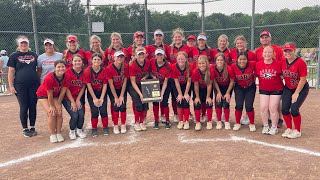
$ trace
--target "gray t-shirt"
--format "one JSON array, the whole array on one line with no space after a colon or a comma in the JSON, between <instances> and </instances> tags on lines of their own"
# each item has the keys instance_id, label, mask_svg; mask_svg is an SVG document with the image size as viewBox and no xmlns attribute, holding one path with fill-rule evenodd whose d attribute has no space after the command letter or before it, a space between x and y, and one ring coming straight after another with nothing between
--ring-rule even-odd
<instances>
[{"instance_id":1,"label":"gray t-shirt","mask_svg":"<svg viewBox=\"0 0 320 180\"><path fill-rule=\"evenodd\" d=\"M3 69L7 67L7 65L9 58L9 57L5 55L0 57L0 61L4 61L3 62L2 70ZM1 68L1 67L0 66L0 68Z\"/></svg>"},{"instance_id":2,"label":"gray t-shirt","mask_svg":"<svg viewBox=\"0 0 320 180\"><path fill-rule=\"evenodd\" d=\"M58 60L62 60L63 58L63 54L58 52L56 52L51 56L49 56L45 53L42 54L38 57L37 66L42 69L41 78L40 76L41 83L42 83L46 75L52 72L53 72L54 68L54 62Z\"/></svg>"}]
</instances>

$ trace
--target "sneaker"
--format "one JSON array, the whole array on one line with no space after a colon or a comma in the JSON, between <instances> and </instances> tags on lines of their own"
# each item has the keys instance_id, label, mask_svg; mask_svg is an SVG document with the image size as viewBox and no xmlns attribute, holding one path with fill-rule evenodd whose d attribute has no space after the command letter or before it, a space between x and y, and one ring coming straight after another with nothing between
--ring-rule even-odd
<instances>
[{"instance_id":1,"label":"sneaker","mask_svg":"<svg viewBox=\"0 0 320 180\"><path fill-rule=\"evenodd\" d=\"M211 130L213 125L212 126L212 121L211 121L207 122L207 124L206 129Z\"/></svg>"},{"instance_id":2,"label":"sneaker","mask_svg":"<svg viewBox=\"0 0 320 180\"><path fill-rule=\"evenodd\" d=\"M225 129L228 130L232 129L231 128L231 126L229 122L225 122L224 126L225 124Z\"/></svg>"},{"instance_id":3,"label":"sneaker","mask_svg":"<svg viewBox=\"0 0 320 180\"><path fill-rule=\"evenodd\" d=\"M254 124L250 124L249 127L249 131L251 132L255 132L256 130L256 128Z\"/></svg>"},{"instance_id":4,"label":"sneaker","mask_svg":"<svg viewBox=\"0 0 320 180\"><path fill-rule=\"evenodd\" d=\"M276 135L278 132L278 128L276 126L272 126L269 131L268 134L272 135Z\"/></svg>"},{"instance_id":5,"label":"sneaker","mask_svg":"<svg viewBox=\"0 0 320 180\"><path fill-rule=\"evenodd\" d=\"M121 129L120 127L121 131L122 135L123 134L127 132L126 127L126 125L121 125Z\"/></svg>"},{"instance_id":6,"label":"sneaker","mask_svg":"<svg viewBox=\"0 0 320 180\"><path fill-rule=\"evenodd\" d=\"M78 136L82 139L86 138L86 135L83 131L83 129L77 129L76 134L77 132L77 136Z\"/></svg>"},{"instance_id":7,"label":"sneaker","mask_svg":"<svg viewBox=\"0 0 320 180\"><path fill-rule=\"evenodd\" d=\"M269 125L263 125L262 133L264 134L268 134L269 130Z\"/></svg>"},{"instance_id":8,"label":"sneaker","mask_svg":"<svg viewBox=\"0 0 320 180\"><path fill-rule=\"evenodd\" d=\"M146 131L147 130L146 126L142 123L140 123L140 127L142 131Z\"/></svg>"},{"instance_id":9,"label":"sneaker","mask_svg":"<svg viewBox=\"0 0 320 180\"><path fill-rule=\"evenodd\" d=\"M165 123L166 121L164 114L163 116L162 114L159 118L159 119L161 123Z\"/></svg>"},{"instance_id":10,"label":"sneaker","mask_svg":"<svg viewBox=\"0 0 320 180\"><path fill-rule=\"evenodd\" d=\"M37 130L36 132L35 128L30 128L30 130L29 130L32 136L36 136L37 134Z\"/></svg>"},{"instance_id":11,"label":"sneaker","mask_svg":"<svg viewBox=\"0 0 320 180\"><path fill-rule=\"evenodd\" d=\"M53 143L57 143L58 142L56 134L52 134L54 135L50 135L50 142Z\"/></svg>"},{"instance_id":12,"label":"sneaker","mask_svg":"<svg viewBox=\"0 0 320 180\"><path fill-rule=\"evenodd\" d=\"M64 140L63 136L61 135L63 134L58 133L60 134L56 134L57 140L59 142L63 142Z\"/></svg>"},{"instance_id":13,"label":"sneaker","mask_svg":"<svg viewBox=\"0 0 320 180\"><path fill-rule=\"evenodd\" d=\"M282 137L288 138L288 136L292 133L292 129L289 128L288 127L282 135Z\"/></svg>"},{"instance_id":14,"label":"sneaker","mask_svg":"<svg viewBox=\"0 0 320 180\"><path fill-rule=\"evenodd\" d=\"M32 137L32 135L29 129L23 129L23 133L24 137Z\"/></svg>"},{"instance_id":15,"label":"sneaker","mask_svg":"<svg viewBox=\"0 0 320 180\"><path fill-rule=\"evenodd\" d=\"M178 122L177 128L181 130L182 128L183 130L183 125L184 125L183 121L179 121L179 124Z\"/></svg>"},{"instance_id":16,"label":"sneaker","mask_svg":"<svg viewBox=\"0 0 320 180\"><path fill-rule=\"evenodd\" d=\"M147 123L146 118L144 118L143 123L145 126Z\"/></svg>"},{"instance_id":17,"label":"sneaker","mask_svg":"<svg viewBox=\"0 0 320 180\"><path fill-rule=\"evenodd\" d=\"M239 124L234 124L233 130L236 131L240 130L241 125Z\"/></svg>"},{"instance_id":18,"label":"sneaker","mask_svg":"<svg viewBox=\"0 0 320 180\"><path fill-rule=\"evenodd\" d=\"M159 123L157 122L155 122L153 128L154 129L158 130L159 128Z\"/></svg>"},{"instance_id":19,"label":"sneaker","mask_svg":"<svg viewBox=\"0 0 320 180\"><path fill-rule=\"evenodd\" d=\"M103 134L106 136L110 135L109 134L109 129L107 128L103 128Z\"/></svg>"},{"instance_id":20,"label":"sneaker","mask_svg":"<svg viewBox=\"0 0 320 180\"><path fill-rule=\"evenodd\" d=\"M114 135L115 134L119 134L120 133L119 128L118 124L117 126L116 124L113 128Z\"/></svg>"},{"instance_id":21,"label":"sneaker","mask_svg":"<svg viewBox=\"0 0 320 180\"><path fill-rule=\"evenodd\" d=\"M168 120L165 124L165 128L168 129L172 128L171 127L171 125L169 121Z\"/></svg>"},{"instance_id":22,"label":"sneaker","mask_svg":"<svg viewBox=\"0 0 320 180\"><path fill-rule=\"evenodd\" d=\"M283 124L283 120L281 119L278 120L277 128L281 128Z\"/></svg>"},{"instance_id":23,"label":"sneaker","mask_svg":"<svg viewBox=\"0 0 320 180\"><path fill-rule=\"evenodd\" d=\"M207 116L205 115L206 116L202 116L200 122L203 122L201 123L207 122Z\"/></svg>"},{"instance_id":24,"label":"sneaker","mask_svg":"<svg viewBox=\"0 0 320 180\"><path fill-rule=\"evenodd\" d=\"M222 128L222 122L220 121L218 121L216 127L217 130L221 130Z\"/></svg>"},{"instance_id":25,"label":"sneaker","mask_svg":"<svg viewBox=\"0 0 320 180\"><path fill-rule=\"evenodd\" d=\"M92 136L94 137L98 136L97 128L93 128L91 131Z\"/></svg>"},{"instance_id":26,"label":"sneaker","mask_svg":"<svg viewBox=\"0 0 320 180\"><path fill-rule=\"evenodd\" d=\"M183 130L184 128L184 130L188 130L190 128L189 123L190 122L184 122Z\"/></svg>"},{"instance_id":27,"label":"sneaker","mask_svg":"<svg viewBox=\"0 0 320 180\"><path fill-rule=\"evenodd\" d=\"M246 116L242 116L241 121L240 119L240 124L244 125L248 125L250 122L247 115Z\"/></svg>"},{"instance_id":28,"label":"sneaker","mask_svg":"<svg viewBox=\"0 0 320 180\"><path fill-rule=\"evenodd\" d=\"M141 128L139 123L135 123L134 126L134 130L138 132L141 131Z\"/></svg>"},{"instance_id":29,"label":"sneaker","mask_svg":"<svg viewBox=\"0 0 320 180\"><path fill-rule=\"evenodd\" d=\"M287 137L291 139L293 139L301 137L301 132L299 132L299 131L295 129L295 130L292 131L292 133L290 133Z\"/></svg>"},{"instance_id":30,"label":"sneaker","mask_svg":"<svg viewBox=\"0 0 320 180\"><path fill-rule=\"evenodd\" d=\"M179 120L178 115L175 114L173 118L174 122L179 122Z\"/></svg>"},{"instance_id":31,"label":"sneaker","mask_svg":"<svg viewBox=\"0 0 320 180\"><path fill-rule=\"evenodd\" d=\"M75 140L76 138L76 134L75 130L70 130L69 134L69 138L72 140Z\"/></svg>"},{"instance_id":32,"label":"sneaker","mask_svg":"<svg viewBox=\"0 0 320 180\"><path fill-rule=\"evenodd\" d=\"M201 130L201 123L199 122L197 122L195 126L195 130L197 131Z\"/></svg>"}]
</instances>

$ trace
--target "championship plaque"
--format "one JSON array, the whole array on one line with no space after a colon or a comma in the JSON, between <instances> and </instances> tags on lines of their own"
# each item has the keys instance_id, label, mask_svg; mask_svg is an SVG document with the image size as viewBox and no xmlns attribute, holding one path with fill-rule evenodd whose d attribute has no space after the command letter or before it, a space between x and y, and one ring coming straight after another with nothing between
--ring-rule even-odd
<instances>
[{"instance_id":1,"label":"championship plaque","mask_svg":"<svg viewBox=\"0 0 320 180\"><path fill-rule=\"evenodd\" d=\"M158 79L146 79L141 81L141 88L143 96L143 101L146 102L157 102L161 101L160 87L160 83Z\"/></svg>"}]
</instances>

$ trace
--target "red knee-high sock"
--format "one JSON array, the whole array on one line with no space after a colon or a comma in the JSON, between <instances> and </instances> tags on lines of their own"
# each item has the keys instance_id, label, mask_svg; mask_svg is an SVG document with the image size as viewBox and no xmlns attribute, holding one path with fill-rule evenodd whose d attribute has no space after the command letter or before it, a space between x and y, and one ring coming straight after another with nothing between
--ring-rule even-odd
<instances>
[{"instance_id":1,"label":"red knee-high sock","mask_svg":"<svg viewBox=\"0 0 320 180\"><path fill-rule=\"evenodd\" d=\"M290 129L292 129L292 118L291 114L287 114L289 115L283 115L283 118L286 124L286 127Z\"/></svg>"},{"instance_id":2,"label":"red knee-high sock","mask_svg":"<svg viewBox=\"0 0 320 180\"><path fill-rule=\"evenodd\" d=\"M143 122L146 116L146 111L142 111L140 114L140 123L144 123Z\"/></svg>"},{"instance_id":3,"label":"red knee-high sock","mask_svg":"<svg viewBox=\"0 0 320 180\"><path fill-rule=\"evenodd\" d=\"M116 127L118 125L119 113L120 112L113 112L112 115L113 122Z\"/></svg>"},{"instance_id":4,"label":"red knee-high sock","mask_svg":"<svg viewBox=\"0 0 320 180\"><path fill-rule=\"evenodd\" d=\"M218 122L222 121L221 120L222 112L222 108L215 108L216 112L216 114Z\"/></svg>"},{"instance_id":5,"label":"red knee-high sock","mask_svg":"<svg viewBox=\"0 0 320 180\"><path fill-rule=\"evenodd\" d=\"M103 128L107 128L108 126L108 115L107 117L101 118L102 122Z\"/></svg>"},{"instance_id":6,"label":"red knee-high sock","mask_svg":"<svg viewBox=\"0 0 320 180\"><path fill-rule=\"evenodd\" d=\"M242 111L235 110L235 116L237 125L238 124L240 124L240 120L242 115Z\"/></svg>"},{"instance_id":7,"label":"red knee-high sock","mask_svg":"<svg viewBox=\"0 0 320 180\"><path fill-rule=\"evenodd\" d=\"M177 109L177 102L176 101L172 101L172 107L175 115L177 115L178 114Z\"/></svg>"},{"instance_id":8,"label":"red knee-high sock","mask_svg":"<svg viewBox=\"0 0 320 180\"><path fill-rule=\"evenodd\" d=\"M200 122L200 118L201 110L195 110L195 112L196 122Z\"/></svg>"},{"instance_id":9,"label":"red knee-high sock","mask_svg":"<svg viewBox=\"0 0 320 180\"><path fill-rule=\"evenodd\" d=\"M230 109L228 108L224 108L224 110L225 122L229 122L230 114Z\"/></svg>"},{"instance_id":10,"label":"red knee-high sock","mask_svg":"<svg viewBox=\"0 0 320 180\"><path fill-rule=\"evenodd\" d=\"M295 117L293 117L293 120L296 131L297 129L300 133L301 123L301 115Z\"/></svg>"},{"instance_id":11,"label":"red knee-high sock","mask_svg":"<svg viewBox=\"0 0 320 180\"><path fill-rule=\"evenodd\" d=\"M177 111L179 119L179 121L183 121L183 116L184 112L183 114L183 109L179 107L178 106Z\"/></svg>"},{"instance_id":12,"label":"red knee-high sock","mask_svg":"<svg viewBox=\"0 0 320 180\"><path fill-rule=\"evenodd\" d=\"M160 102L160 112L161 116L165 115L164 109L163 108L165 107L162 106L162 102Z\"/></svg>"},{"instance_id":13,"label":"red knee-high sock","mask_svg":"<svg viewBox=\"0 0 320 180\"><path fill-rule=\"evenodd\" d=\"M254 124L254 114L255 116L254 111L250 111L252 112L247 112L248 117L250 122L250 124Z\"/></svg>"},{"instance_id":14,"label":"red knee-high sock","mask_svg":"<svg viewBox=\"0 0 320 180\"><path fill-rule=\"evenodd\" d=\"M159 122L159 106L153 106L153 110L155 121L155 122Z\"/></svg>"},{"instance_id":15,"label":"red knee-high sock","mask_svg":"<svg viewBox=\"0 0 320 180\"><path fill-rule=\"evenodd\" d=\"M212 120L213 109L211 106L210 108L206 108L207 112L207 116L208 120L206 121L211 122Z\"/></svg>"},{"instance_id":16,"label":"red knee-high sock","mask_svg":"<svg viewBox=\"0 0 320 180\"><path fill-rule=\"evenodd\" d=\"M167 122L169 122L169 107L163 107L163 111Z\"/></svg>"},{"instance_id":17,"label":"red knee-high sock","mask_svg":"<svg viewBox=\"0 0 320 180\"><path fill-rule=\"evenodd\" d=\"M120 112L121 120L121 125L125 125L126 123L126 112Z\"/></svg>"},{"instance_id":18,"label":"red knee-high sock","mask_svg":"<svg viewBox=\"0 0 320 180\"><path fill-rule=\"evenodd\" d=\"M184 117L183 121L186 122L189 120L190 110L189 108L185 108L181 109L183 110Z\"/></svg>"},{"instance_id":19,"label":"red knee-high sock","mask_svg":"<svg viewBox=\"0 0 320 180\"><path fill-rule=\"evenodd\" d=\"M92 129L93 128L97 128L98 120L98 118L91 118Z\"/></svg>"},{"instance_id":20,"label":"red knee-high sock","mask_svg":"<svg viewBox=\"0 0 320 180\"><path fill-rule=\"evenodd\" d=\"M201 102L201 111L202 109L201 115L204 116L206 115L206 103L205 102Z\"/></svg>"},{"instance_id":21,"label":"red knee-high sock","mask_svg":"<svg viewBox=\"0 0 320 180\"><path fill-rule=\"evenodd\" d=\"M135 123L139 123L139 119L140 119L141 112L139 112L135 110L134 109Z\"/></svg>"}]
</instances>

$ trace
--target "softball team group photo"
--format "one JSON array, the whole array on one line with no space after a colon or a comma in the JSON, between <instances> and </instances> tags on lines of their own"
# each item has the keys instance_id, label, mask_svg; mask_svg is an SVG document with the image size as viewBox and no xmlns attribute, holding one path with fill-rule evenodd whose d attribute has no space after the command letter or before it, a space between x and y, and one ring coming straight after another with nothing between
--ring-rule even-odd
<instances>
[{"instance_id":1,"label":"softball team group photo","mask_svg":"<svg viewBox=\"0 0 320 180\"><path fill-rule=\"evenodd\" d=\"M133 44L127 48L123 46L121 34L114 31L110 37L111 44L106 48L102 47L101 38L95 34L89 38L90 50L86 51L81 49L76 36L70 34L66 38L66 48L62 53L58 52L54 40L46 38L43 42L45 52L39 56L29 48L29 39L25 36L16 37L17 50L9 56L8 65L8 84L10 92L16 95L20 109L20 119L22 127L22 134L26 137L36 136L37 103L41 106L40 111L45 111L47 118L49 137L51 143L63 142L65 138L61 134L63 123L63 107L70 116L69 125L69 138L73 140L90 136L84 130L85 114L91 114L91 136L109 135L109 117L113 123L113 134L125 134L127 130L127 115L132 113L127 111L127 107L132 106L134 121L133 129L138 132L147 130L146 121L154 123L152 129L171 129L173 125L180 130L190 130L190 123L195 123L194 130L199 131L203 129L231 130L237 131L245 127L240 124L248 124L248 131L253 132L259 131L268 135L277 135L284 121L285 127L280 136L291 139L301 138L301 126L302 118L299 110L309 92L307 64L302 58L296 55L296 48L294 43L288 42L282 45L275 45L271 43L272 39L271 33L267 30L260 31L260 40L261 46L252 51L247 48L247 42L245 36L239 35L233 41L235 49L229 48L229 40L227 35L221 34L217 40L217 48L209 48L206 34L202 33L185 37L182 28L173 29L171 45L163 44L164 34L160 29L154 30L153 45L144 46L144 33L140 31L135 32L133 36ZM150 104L144 100L141 82L148 79L159 80L161 101L152 103L152 119L146 119ZM256 126L255 113L260 113L262 127ZM254 104L255 98L260 98L259 105L260 112L255 112ZM233 96L235 100L235 110L230 110L230 104ZM102 132L98 131L99 121L102 125ZM234 113L234 123L230 117L230 113ZM128 97L132 99L132 104L127 104ZM259 92L259 97L255 97L257 87ZM169 114L173 114L171 122ZM86 107L87 102L90 108Z\"/></svg>"}]
</instances>

